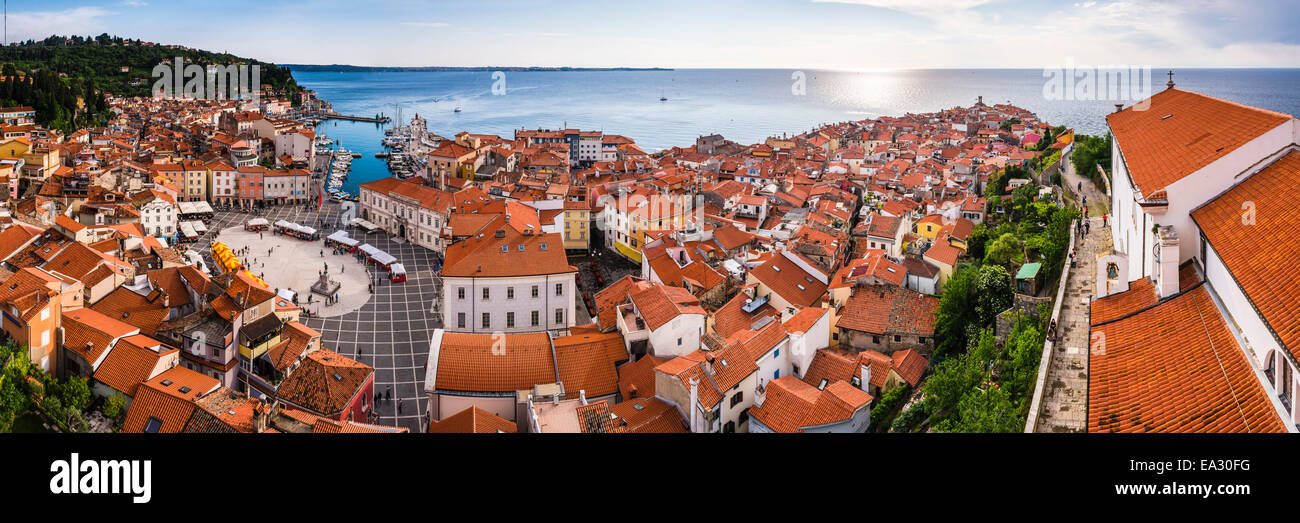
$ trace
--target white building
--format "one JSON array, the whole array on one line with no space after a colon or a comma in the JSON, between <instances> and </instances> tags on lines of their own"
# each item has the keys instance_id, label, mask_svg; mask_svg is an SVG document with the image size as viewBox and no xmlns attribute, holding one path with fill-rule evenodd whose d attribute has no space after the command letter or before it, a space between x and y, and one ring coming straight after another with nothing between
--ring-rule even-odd
<instances>
[{"instance_id":1,"label":"white building","mask_svg":"<svg viewBox=\"0 0 1300 523\"><path fill-rule=\"evenodd\" d=\"M510 205L506 211L494 214L483 224L446 248L443 274L444 323L447 330L457 332L524 332L547 331L563 333L574 325L577 300L576 279L577 269L568 263L561 234L542 234L535 209L520 205Z\"/></svg>"},{"instance_id":2,"label":"white building","mask_svg":"<svg viewBox=\"0 0 1300 523\"><path fill-rule=\"evenodd\" d=\"M412 243L440 253L446 248L447 244L444 234L452 208L455 207L453 194L411 181L404 181L389 177L360 185L360 217L372 222L390 234L403 238Z\"/></svg>"},{"instance_id":3,"label":"white building","mask_svg":"<svg viewBox=\"0 0 1300 523\"><path fill-rule=\"evenodd\" d=\"M642 281L634 283L628 290L627 302L618 306L616 317L617 328L623 335L630 353L637 354L645 353L664 358L683 356L699 349L701 336L705 333L706 312L700 305L699 300L684 288Z\"/></svg>"},{"instance_id":4,"label":"white building","mask_svg":"<svg viewBox=\"0 0 1300 523\"><path fill-rule=\"evenodd\" d=\"M177 214L175 202L171 196L155 191L148 191L137 196L135 201L140 213L140 221L145 234L153 236L171 236L176 233L177 221Z\"/></svg>"},{"instance_id":5,"label":"white building","mask_svg":"<svg viewBox=\"0 0 1300 523\"><path fill-rule=\"evenodd\" d=\"M1293 270L1300 240L1293 232L1300 215L1293 198L1300 188L1300 129L1294 117L1170 88L1139 104L1107 116L1114 137L1111 227L1115 251L1098 258L1091 331L1093 343L1089 391L1089 431L1131 430L1244 432L1297 431L1297 355L1300 349L1300 310L1293 306L1300 294L1300 271ZM1115 398L1110 391L1132 389L1131 376L1139 376L1146 394ZM1174 405L1164 404L1170 396L1194 399ZM1203 368L1213 369L1197 379L1188 378Z\"/></svg>"}]
</instances>

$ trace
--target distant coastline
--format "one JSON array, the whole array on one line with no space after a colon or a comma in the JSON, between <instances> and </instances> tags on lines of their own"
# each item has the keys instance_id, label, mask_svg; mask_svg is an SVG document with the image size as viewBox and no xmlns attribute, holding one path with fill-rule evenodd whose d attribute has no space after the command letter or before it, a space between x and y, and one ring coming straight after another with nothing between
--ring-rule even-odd
<instances>
[{"instance_id":1,"label":"distant coastline","mask_svg":"<svg viewBox=\"0 0 1300 523\"><path fill-rule=\"evenodd\" d=\"M321 65L317 64L283 64L282 66L294 71L309 72L473 72L496 71L521 72L578 72L601 71L674 71L670 68L643 68L621 67L606 68L584 67L463 67L437 66L400 67L378 66L361 66L338 64Z\"/></svg>"}]
</instances>

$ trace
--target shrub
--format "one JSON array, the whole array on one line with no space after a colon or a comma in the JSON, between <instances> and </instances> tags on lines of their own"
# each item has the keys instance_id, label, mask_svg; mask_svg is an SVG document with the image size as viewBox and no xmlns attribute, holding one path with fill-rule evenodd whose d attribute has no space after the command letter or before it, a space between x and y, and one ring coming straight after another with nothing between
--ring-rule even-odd
<instances>
[{"instance_id":1,"label":"shrub","mask_svg":"<svg viewBox=\"0 0 1300 523\"><path fill-rule=\"evenodd\" d=\"M916 403L906 409L895 418L890 428L891 432L908 432L915 426L926 418L928 414L921 403Z\"/></svg>"},{"instance_id":2,"label":"shrub","mask_svg":"<svg viewBox=\"0 0 1300 523\"><path fill-rule=\"evenodd\" d=\"M873 424L882 427L890 422L888 418L893 411L906 396L910 389L909 385L904 384L893 388L885 392L877 402L876 406L872 408L870 414Z\"/></svg>"},{"instance_id":3,"label":"shrub","mask_svg":"<svg viewBox=\"0 0 1300 523\"><path fill-rule=\"evenodd\" d=\"M103 413L110 418L120 422L125 413L125 398L122 394L114 392L112 396L108 397L105 401L103 408Z\"/></svg>"}]
</instances>

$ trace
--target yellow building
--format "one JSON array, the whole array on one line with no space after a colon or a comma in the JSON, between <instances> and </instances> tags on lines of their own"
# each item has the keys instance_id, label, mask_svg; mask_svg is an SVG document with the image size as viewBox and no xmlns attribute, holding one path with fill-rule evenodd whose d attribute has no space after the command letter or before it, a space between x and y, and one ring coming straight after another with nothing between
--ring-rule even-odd
<instances>
[{"instance_id":1,"label":"yellow building","mask_svg":"<svg viewBox=\"0 0 1300 523\"><path fill-rule=\"evenodd\" d=\"M637 263L642 261L641 250L645 242L645 231L662 230L675 230L683 227L686 222L686 209L674 198L658 195L631 194L623 196L615 202L611 202L605 206L605 234L606 248L617 251L625 257Z\"/></svg>"},{"instance_id":2,"label":"yellow building","mask_svg":"<svg viewBox=\"0 0 1300 523\"><path fill-rule=\"evenodd\" d=\"M30 142L24 138L17 138L0 142L0 158L19 158L26 154L30 148Z\"/></svg>"},{"instance_id":3,"label":"yellow building","mask_svg":"<svg viewBox=\"0 0 1300 523\"><path fill-rule=\"evenodd\" d=\"M573 251L588 251L590 244L590 210L585 202L565 202L564 217L564 245L566 250Z\"/></svg>"},{"instance_id":4,"label":"yellow building","mask_svg":"<svg viewBox=\"0 0 1300 523\"><path fill-rule=\"evenodd\" d=\"M916 223L916 233L921 236L930 240L934 240L938 233L943 227L943 217L939 215L931 215L923 218Z\"/></svg>"}]
</instances>

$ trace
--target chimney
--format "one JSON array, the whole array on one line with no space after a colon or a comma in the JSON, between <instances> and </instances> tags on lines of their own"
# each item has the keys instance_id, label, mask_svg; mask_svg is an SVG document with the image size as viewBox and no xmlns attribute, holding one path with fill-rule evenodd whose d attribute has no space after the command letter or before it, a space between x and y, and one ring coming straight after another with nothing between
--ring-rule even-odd
<instances>
[{"instance_id":1,"label":"chimney","mask_svg":"<svg viewBox=\"0 0 1300 523\"><path fill-rule=\"evenodd\" d=\"M1119 103L1115 104L1115 111L1116 113L1121 112L1123 108L1123 104L1122 103Z\"/></svg>"},{"instance_id":2,"label":"chimney","mask_svg":"<svg viewBox=\"0 0 1300 523\"><path fill-rule=\"evenodd\" d=\"M638 387L634 384L629 387L629 399L636 399L638 392Z\"/></svg>"},{"instance_id":3,"label":"chimney","mask_svg":"<svg viewBox=\"0 0 1300 523\"><path fill-rule=\"evenodd\" d=\"M585 395L585 389L582 389L578 392L580 392L580 401L582 405L587 405L588 403L587 399Z\"/></svg>"},{"instance_id":4,"label":"chimney","mask_svg":"<svg viewBox=\"0 0 1300 523\"><path fill-rule=\"evenodd\" d=\"M871 375L871 371L869 365L862 364L860 367L860 381L861 379L860 388L865 392L869 392Z\"/></svg>"},{"instance_id":5,"label":"chimney","mask_svg":"<svg viewBox=\"0 0 1300 523\"><path fill-rule=\"evenodd\" d=\"M689 423L690 429L692 433L698 433L698 410L697 406L698 400L698 388L699 378L692 377L690 380L690 399L687 407L690 416Z\"/></svg>"},{"instance_id":6,"label":"chimney","mask_svg":"<svg viewBox=\"0 0 1300 523\"><path fill-rule=\"evenodd\" d=\"M1180 255L1178 234L1173 226L1160 226L1156 235L1156 249L1152 274L1155 276L1156 287L1159 298L1163 299L1179 293L1179 259Z\"/></svg>"}]
</instances>

